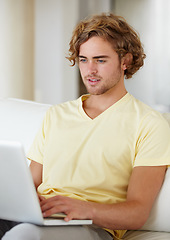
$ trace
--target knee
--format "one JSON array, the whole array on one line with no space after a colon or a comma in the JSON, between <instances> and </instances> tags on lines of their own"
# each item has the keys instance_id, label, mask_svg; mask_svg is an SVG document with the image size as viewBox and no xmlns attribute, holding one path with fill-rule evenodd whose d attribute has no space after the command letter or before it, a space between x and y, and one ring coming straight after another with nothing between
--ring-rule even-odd
<instances>
[{"instance_id":1,"label":"knee","mask_svg":"<svg viewBox=\"0 0 170 240\"><path fill-rule=\"evenodd\" d=\"M27 223L23 223L14 227L3 236L2 240L33 240L41 240L40 232L38 227L32 224Z\"/></svg>"}]
</instances>

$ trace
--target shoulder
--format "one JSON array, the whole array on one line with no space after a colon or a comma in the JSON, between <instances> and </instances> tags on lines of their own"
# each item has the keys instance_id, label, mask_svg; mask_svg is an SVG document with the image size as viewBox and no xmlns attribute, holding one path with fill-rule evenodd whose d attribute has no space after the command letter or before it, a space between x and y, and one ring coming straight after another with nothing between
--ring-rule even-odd
<instances>
[{"instance_id":1,"label":"shoulder","mask_svg":"<svg viewBox=\"0 0 170 240\"><path fill-rule=\"evenodd\" d=\"M142 134L148 135L149 133L156 132L160 134L160 136L165 135L169 135L170 137L170 129L169 125L167 121L160 112L157 111L152 108L134 97L131 94L128 103L127 101L126 108L124 108L125 113L126 111L129 118L129 124L134 124L132 125L136 128L137 134L138 136Z\"/></svg>"},{"instance_id":2,"label":"shoulder","mask_svg":"<svg viewBox=\"0 0 170 240\"><path fill-rule=\"evenodd\" d=\"M132 96L132 100L136 114L136 118L138 119L137 124L137 138L141 140L142 138L142 141L148 139L148 145L150 141L151 142L159 141L159 146L160 142L160 141L166 145L167 143L169 146L170 138L170 128L168 122L163 115L163 114L155 110Z\"/></svg>"},{"instance_id":3,"label":"shoulder","mask_svg":"<svg viewBox=\"0 0 170 240\"><path fill-rule=\"evenodd\" d=\"M154 109L148 105L137 99L131 95L130 102L129 100L131 111L131 112L135 113L138 117L140 122L145 121L152 121L150 120L161 121L166 122L166 121L162 114Z\"/></svg>"},{"instance_id":4,"label":"shoulder","mask_svg":"<svg viewBox=\"0 0 170 240\"><path fill-rule=\"evenodd\" d=\"M65 114L63 113L67 114L71 112L74 112L77 108L79 104L79 99L77 99L75 100L69 101L55 105L52 106L47 110L46 115L50 116L52 115L54 115Z\"/></svg>"}]
</instances>

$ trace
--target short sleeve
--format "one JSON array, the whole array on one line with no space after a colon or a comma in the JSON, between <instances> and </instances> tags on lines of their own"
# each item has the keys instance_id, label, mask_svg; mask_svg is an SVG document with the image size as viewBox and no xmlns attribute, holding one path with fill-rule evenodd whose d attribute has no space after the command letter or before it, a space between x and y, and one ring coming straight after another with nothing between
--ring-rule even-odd
<instances>
[{"instance_id":1,"label":"short sleeve","mask_svg":"<svg viewBox=\"0 0 170 240\"><path fill-rule=\"evenodd\" d=\"M151 113L144 117L140 124L139 129L137 136L135 155L134 166L154 166L169 165L170 161L170 128L167 122L161 115L153 113Z\"/></svg>"},{"instance_id":2,"label":"short sleeve","mask_svg":"<svg viewBox=\"0 0 170 240\"><path fill-rule=\"evenodd\" d=\"M39 130L36 135L32 145L31 146L27 155L27 158L32 161L32 160L39 163L43 164L44 155L45 147L45 142L46 136L48 129L48 125L50 112L50 108L46 113L41 126Z\"/></svg>"}]
</instances>

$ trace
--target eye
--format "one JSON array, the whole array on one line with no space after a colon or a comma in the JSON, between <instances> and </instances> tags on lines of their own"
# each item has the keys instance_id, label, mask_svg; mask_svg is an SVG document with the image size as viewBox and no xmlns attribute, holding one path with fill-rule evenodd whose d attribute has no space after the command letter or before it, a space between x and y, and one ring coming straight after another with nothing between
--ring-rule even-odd
<instances>
[{"instance_id":1,"label":"eye","mask_svg":"<svg viewBox=\"0 0 170 240\"><path fill-rule=\"evenodd\" d=\"M105 63L106 61L107 60L99 59L96 61L99 63Z\"/></svg>"},{"instance_id":2,"label":"eye","mask_svg":"<svg viewBox=\"0 0 170 240\"><path fill-rule=\"evenodd\" d=\"M88 62L87 61L87 59L83 58L79 58L79 62L84 63Z\"/></svg>"}]
</instances>

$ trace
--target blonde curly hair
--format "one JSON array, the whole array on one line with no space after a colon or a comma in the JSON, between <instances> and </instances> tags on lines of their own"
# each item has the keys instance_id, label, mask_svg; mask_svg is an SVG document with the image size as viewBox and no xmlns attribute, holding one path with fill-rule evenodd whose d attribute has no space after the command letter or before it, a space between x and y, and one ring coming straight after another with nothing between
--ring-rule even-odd
<instances>
[{"instance_id":1,"label":"blonde curly hair","mask_svg":"<svg viewBox=\"0 0 170 240\"><path fill-rule=\"evenodd\" d=\"M112 44L113 48L118 54L120 61L129 52L132 56L132 60L125 71L125 76L127 79L132 77L133 74L137 72L139 68L143 66L146 55L145 54L139 37L135 30L129 25L123 17L117 16L111 13L107 14L103 13L99 15L93 15L92 17L82 20L76 27L73 32L72 37L70 42L69 55L67 58L72 64L73 67L78 60L80 46L89 39L94 36L98 36L106 40Z\"/></svg>"}]
</instances>

